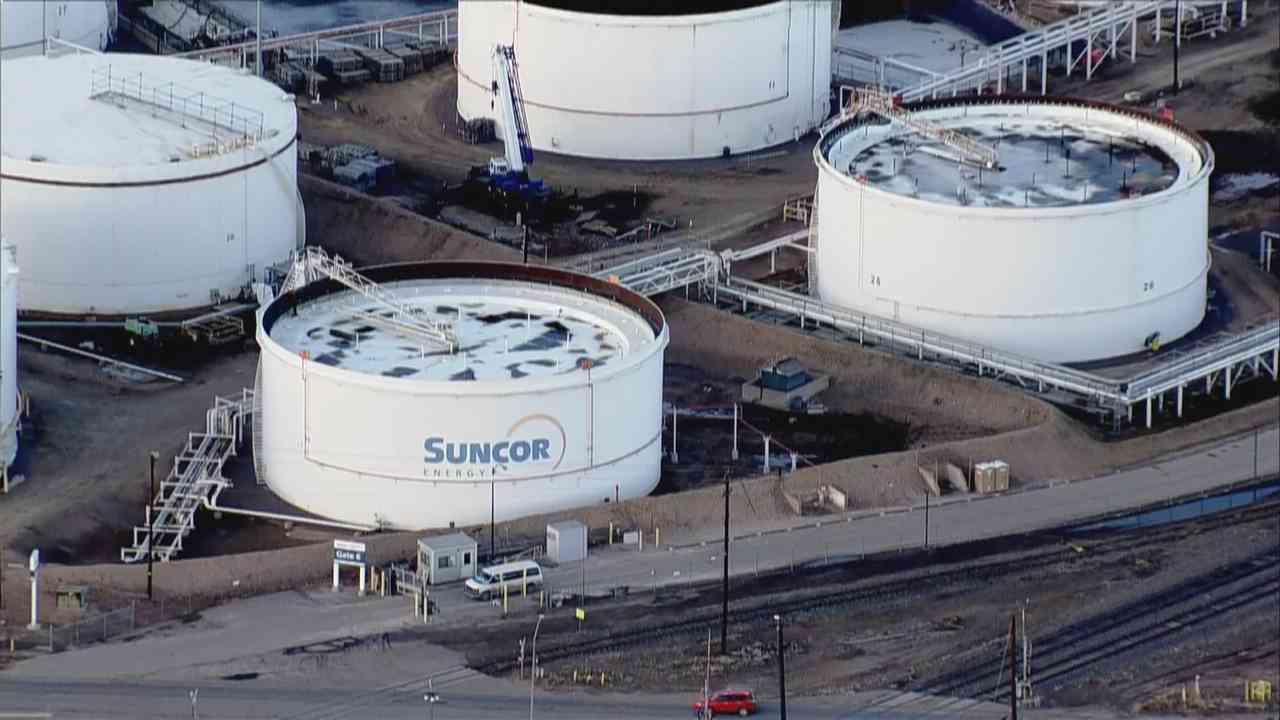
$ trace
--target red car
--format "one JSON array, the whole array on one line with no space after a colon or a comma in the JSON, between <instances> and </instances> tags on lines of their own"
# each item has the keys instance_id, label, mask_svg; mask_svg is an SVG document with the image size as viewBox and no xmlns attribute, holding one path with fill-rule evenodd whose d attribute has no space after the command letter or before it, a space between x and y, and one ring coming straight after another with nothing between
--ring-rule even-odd
<instances>
[{"instance_id":1,"label":"red car","mask_svg":"<svg viewBox=\"0 0 1280 720\"><path fill-rule=\"evenodd\" d=\"M747 690L723 690L712 695L708 702L711 716L718 715L736 714L744 717L759 711L759 707L755 700L752 692ZM694 706L694 710L697 717L703 717L703 702L699 701Z\"/></svg>"}]
</instances>

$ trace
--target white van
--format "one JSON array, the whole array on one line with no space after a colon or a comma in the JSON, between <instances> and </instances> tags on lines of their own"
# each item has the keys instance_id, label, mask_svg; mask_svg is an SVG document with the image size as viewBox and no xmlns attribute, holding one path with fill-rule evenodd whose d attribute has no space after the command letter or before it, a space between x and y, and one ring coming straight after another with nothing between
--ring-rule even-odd
<instances>
[{"instance_id":1,"label":"white van","mask_svg":"<svg viewBox=\"0 0 1280 720\"><path fill-rule=\"evenodd\" d=\"M500 597L505 584L508 595L519 594L523 586L530 591L540 588L543 582L542 570L535 561L517 561L483 568L465 582L465 592L473 598L484 600Z\"/></svg>"}]
</instances>

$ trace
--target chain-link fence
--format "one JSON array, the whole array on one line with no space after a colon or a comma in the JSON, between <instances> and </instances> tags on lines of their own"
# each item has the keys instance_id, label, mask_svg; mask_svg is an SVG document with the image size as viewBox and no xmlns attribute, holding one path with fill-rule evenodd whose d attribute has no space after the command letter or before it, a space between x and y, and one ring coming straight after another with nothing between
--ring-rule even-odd
<instances>
[{"instance_id":1,"label":"chain-link fence","mask_svg":"<svg viewBox=\"0 0 1280 720\"><path fill-rule=\"evenodd\" d=\"M129 606L85 618L74 623L59 626L50 624L47 631L49 652L55 652L95 642L101 642L135 629L137 625L136 604L131 602Z\"/></svg>"}]
</instances>

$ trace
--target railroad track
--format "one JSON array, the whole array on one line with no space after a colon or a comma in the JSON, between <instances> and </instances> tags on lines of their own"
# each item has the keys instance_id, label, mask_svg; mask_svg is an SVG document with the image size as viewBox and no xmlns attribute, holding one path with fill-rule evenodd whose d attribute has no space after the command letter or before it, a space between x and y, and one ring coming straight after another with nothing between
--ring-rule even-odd
<instances>
[{"instance_id":1,"label":"railroad track","mask_svg":"<svg viewBox=\"0 0 1280 720\"><path fill-rule=\"evenodd\" d=\"M1137 651L1163 641L1170 641L1228 613L1276 598L1280 588L1280 552L1268 550L1232 564L1155 591L1103 613L1069 625L1031 642L1033 686L1064 685L1079 679L1085 673L1099 673ZM1009 692L1006 678L999 677L1008 667L1008 658L1002 653L996 657L938 677L917 687L918 691L932 694L1007 699Z\"/></svg>"},{"instance_id":2,"label":"railroad track","mask_svg":"<svg viewBox=\"0 0 1280 720\"><path fill-rule=\"evenodd\" d=\"M1045 534L1046 542L1058 541L1057 547L1020 553L1014 558L983 562L962 562L940 570L917 573L905 578L823 592L786 600L771 600L768 592L731 604L729 615L730 624L747 624L770 620L774 614L790 615L836 609L853 605L878 606L898 604L945 589L949 593L987 587L1000 578L1048 569L1065 562L1086 558L1094 562L1186 535L1191 525L1197 533L1247 522L1276 513L1274 503L1263 503L1236 511L1150 529L1127 532L1098 541L1075 537L1069 531ZM587 656L679 637L702 637L708 629L719 624L718 609L677 621L626 628L589 638L545 646L539 650L539 663ZM485 674L500 674L514 670L514 659L508 654L476 663L471 667ZM833 570L833 565L810 566L809 573ZM851 563L856 561L856 555L835 560ZM738 579L739 592L749 592ZM786 576L788 571L779 571L770 575Z\"/></svg>"}]
</instances>

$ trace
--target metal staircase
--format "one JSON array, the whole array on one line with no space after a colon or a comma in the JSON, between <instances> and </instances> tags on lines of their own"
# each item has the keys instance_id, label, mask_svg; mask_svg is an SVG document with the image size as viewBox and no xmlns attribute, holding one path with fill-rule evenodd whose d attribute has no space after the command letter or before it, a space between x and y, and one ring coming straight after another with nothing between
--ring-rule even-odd
<instances>
[{"instance_id":1,"label":"metal staircase","mask_svg":"<svg viewBox=\"0 0 1280 720\"><path fill-rule=\"evenodd\" d=\"M976 141L960 132L925 120L903 108L891 93L880 89L843 86L840 90L842 119L867 111L903 125L918 134L938 142L960 154L963 158L989 169L996 168L998 161L998 155L995 149Z\"/></svg>"},{"instance_id":2,"label":"metal staircase","mask_svg":"<svg viewBox=\"0 0 1280 720\"><path fill-rule=\"evenodd\" d=\"M446 346L452 353L459 343L451 325L422 317L419 310L401 302L376 283L366 278L340 257L328 255L323 249L311 245L297 254L294 268L286 280L283 292L293 291L320 277L329 278L345 286L361 297L383 308L383 313L366 310L354 310L353 315L362 322L395 333L412 340Z\"/></svg>"},{"instance_id":3,"label":"metal staircase","mask_svg":"<svg viewBox=\"0 0 1280 720\"><path fill-rule=\"evenodd\" d=\"M133 527L132 546L121 549L121 560L127 563L146 560L152 552L155 559L167 562L182 550L182 540L195 528L195 514L208 498L230 484L222 475L223 464L235 453L244 432L244 419L254 408L255 392L245 389L238 398L215 397L214 406L207 411L205 433L190 433L185 448L175 457L170 471L146 511L146 525Z\"/></svg>"},{"instance_id":4,"label":"metal staircase","mask_svg":"<svg viewBox=\"0 0 1280 720\"><path fill-rule=\"evenodd\" d=\"M268 485L268 478L264 454L264 425L262 407L262 400L263 396L261 392L262 378L262 365L260 359L256 367L253 395L254 403L252 410L252 447L255 476L257 485L262 486Z\"/></svg>"}]
</instances>

